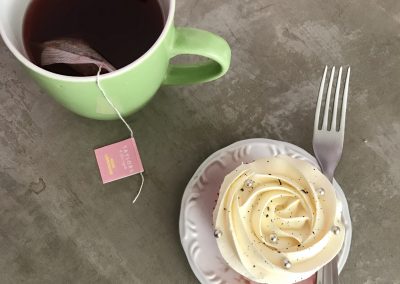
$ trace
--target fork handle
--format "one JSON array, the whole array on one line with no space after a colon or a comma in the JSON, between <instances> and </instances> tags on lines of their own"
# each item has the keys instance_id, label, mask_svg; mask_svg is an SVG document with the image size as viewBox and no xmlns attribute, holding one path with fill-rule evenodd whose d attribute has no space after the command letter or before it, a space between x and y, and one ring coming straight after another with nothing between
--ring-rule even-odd
<instances>
[{"instance_id":1,"label":"fork handle","mask_svg":"<svg viewBox=\"0 0 400 284\"><path fill-rule=\"evenodd\" d=\"M320 163L322 162L318 163L321 165L321 171L322 169L323 174L327 177L329 181L333 184L334 174L336 168L336 164L334 167L330 166L330 163ZM322 167L323 164L328 164L328 166L326 168Z\"/></svg>"},{"instance_id":2,"label":"fork handle","mask_svg":"<svg viewBox=\"0 0 400 284\"><path fill-rule=\"evenodd\" d=\"M339 284L338 269L338 256L335 256L332 260L332 261L327 264L317 272L317 280L316 284Z\"/></svg>"}]
</instances>

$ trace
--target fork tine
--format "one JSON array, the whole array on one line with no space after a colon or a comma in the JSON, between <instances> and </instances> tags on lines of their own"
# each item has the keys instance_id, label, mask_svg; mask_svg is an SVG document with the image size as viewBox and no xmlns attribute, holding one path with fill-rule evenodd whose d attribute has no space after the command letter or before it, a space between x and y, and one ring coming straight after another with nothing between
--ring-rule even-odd
<instances>
[{"instance_id":1,"label":"fork tine","mask_svg":"<svg viewBox=\"0 0 400 284\"><path fill-rule=\"evenodd\" d=\"M350 69L350 65L347 70L346 82L345 83L343 99L342 106L341 118L340 127L339 131L344 132L345 127L346 113L347 106L348 92L349 87Z\"/></svg>"},{"instance_id":2,"label":"fork tine","mask_svg":"<svg viewBox=\"0 0 400 284\"><path fill-rule=\"evenodd\" d=\"M327 71L328 66L325 66L324 72L323 75L321 82L317 104L315 116L314 127L314 131L317 131L319 128L319 121L321 109L322 101L323 94Z\"/></svg>"},{"instance_id":3,"label":"fork tine","mask_svg":"<svg viewBox=\"0 0 400 284\"><path fill-rule=\"evenodd\" d=\"M338 101L340 93L341 81L342 71L342 67L340 67L337 80L335 97L334 100L333 116L332 118L331 131L336 131L337 110L338 108Z\"/></svg>"},{"instance_id":4,"label":"fork tine","mask_svg":"<svg viewBox=\"0 0 400 284\"><path fill-rule=\"evenodd\" d=\"M322 129L327 129L328 124L329 110L330 101L332 86L335 73L335 67L333 66L331 70L331 75L328 87L326 100L325 104L325 108L323 120Z\"/></svg>"}]
</instances>

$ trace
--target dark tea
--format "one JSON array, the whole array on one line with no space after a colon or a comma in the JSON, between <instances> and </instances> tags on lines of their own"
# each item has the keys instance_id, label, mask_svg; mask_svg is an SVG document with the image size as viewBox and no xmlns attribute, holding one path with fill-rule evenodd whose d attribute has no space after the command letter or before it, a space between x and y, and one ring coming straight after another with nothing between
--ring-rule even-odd
<instances>
[{"instance_id":1,"label":"dark tea","mask_svg":"<svg viewBox=\"0 0 400 284\"><path fill-rule=\"evenodd\" d=\"M24 18L23 33L24 44L28 55L34 63L40 66L41 46L44 42L61 38L72 38L85 41L88 45L116 68L121 68L133 62L146 52L155 42L162 32L164 25L164 19L161 7L157 0L40 0L32 0ZM72 76L79 76L79 74L67 65L61 64L55 64L42 67L52 72Z\"/></svg>"}]
</instances>

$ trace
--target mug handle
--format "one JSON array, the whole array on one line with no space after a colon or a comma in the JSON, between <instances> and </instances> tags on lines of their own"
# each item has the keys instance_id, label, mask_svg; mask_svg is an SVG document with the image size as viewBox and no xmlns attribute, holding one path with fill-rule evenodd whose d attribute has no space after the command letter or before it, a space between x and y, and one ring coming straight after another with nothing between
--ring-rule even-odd
<instances>
[{"instance_id":1,"label":"mug handle","mask_svg":"<svg viewBox=\"0 0 400 284\"><path fill-rule=\"evenodd\" d=\"M172 58L178 55L198 55L210 58L205 62L194 64L169 64L166 77L163 84L168 85L180 85L207 82L214 80L224 75L229 68L231 57L231 50L227 42L219 36L206 31L192 28L181 27L175 29L175 39L170 58Z\"/></svg>"}]
</instances>

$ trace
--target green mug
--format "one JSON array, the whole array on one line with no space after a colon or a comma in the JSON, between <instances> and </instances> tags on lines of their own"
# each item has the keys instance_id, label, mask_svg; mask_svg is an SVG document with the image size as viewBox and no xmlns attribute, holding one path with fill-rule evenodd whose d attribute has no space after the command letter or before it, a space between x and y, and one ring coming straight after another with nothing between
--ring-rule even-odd
<instances>
[{"instance_id":1,"label":"green mug","mask_svg":"<svg viewBox=\"0 0 400 284\"><path fill-rule=\"evenodd\" d=\"M112 102L123 116L128 116L144 106L153 96L161 85L174 85L198 83L210 81L218 78L226 73L230 65L231 53L230 47L224 39L206 31L189 28L177 28L173 25L175 9L175 0L161 0L160 2L164 15L168 15L166 19L164 28L158 39L146 53L130 64L116 71L100 76L101 85ZM96 77L76 77L59 75L45 70L32 63L28 58L23 44L22 29L24 16L31 0L1 0L0 5L0 32L3 39L10 50L23 65L42 88L66 108L82 116L94 119L105 120L110 120L118 118L117 114L104 97L96 84ZM209 58L206 62L195 64L171 64L170 59L180 54L199 55Z\"/></svg>"}]
</instances>

